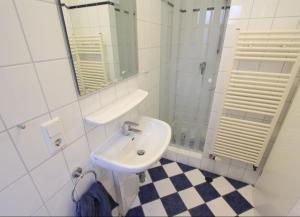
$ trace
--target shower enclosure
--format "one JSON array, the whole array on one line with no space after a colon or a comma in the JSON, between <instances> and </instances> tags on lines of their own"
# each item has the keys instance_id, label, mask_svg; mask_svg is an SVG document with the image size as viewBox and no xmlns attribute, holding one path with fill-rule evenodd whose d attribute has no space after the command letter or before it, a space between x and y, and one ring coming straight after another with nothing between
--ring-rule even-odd
<instances>
[{"instance_id":1,"label":"shower enclosure","mask_svg":"<svg viewBox=\"0 0 300 217\"><path fill-rule=\"evenodd\" d=\"M203 151L214 92L223 43L226 23L229 10L229 2L225 0L182 0L166 1L162 0L161 55L160 99L160 118L170 124L172 128L172 145L197 151Z\"/></svg>"}]
</instances>

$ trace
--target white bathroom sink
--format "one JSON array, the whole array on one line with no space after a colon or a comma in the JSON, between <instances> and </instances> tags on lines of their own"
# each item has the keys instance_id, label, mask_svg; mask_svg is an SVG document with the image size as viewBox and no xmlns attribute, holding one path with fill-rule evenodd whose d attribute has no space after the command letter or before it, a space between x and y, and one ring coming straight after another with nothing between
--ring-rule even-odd
<instances>
[{"instance_id":1,"label":"white bathroom sink","mask_svg":"<svg viewBox=\"0 0 300 217\"><path fill-rule=\"evenodd\" d=\"M142 130L142 133L136 133L132 132L129 136L124 136L121 132L117 134L104 144L99 147L96 151L91 154L92 159L95 164L99 166L113 171L129 173L136 173L141 172L145 170L158 160L159 160L166 149L170 141L171 135L171 130L170 126L166 123L162 121L152 118L148 117L142 117L139 121L138 129ZM145 152L142 156L137 154L138 150L142 150Z\"/></svg>"}]
</instances>

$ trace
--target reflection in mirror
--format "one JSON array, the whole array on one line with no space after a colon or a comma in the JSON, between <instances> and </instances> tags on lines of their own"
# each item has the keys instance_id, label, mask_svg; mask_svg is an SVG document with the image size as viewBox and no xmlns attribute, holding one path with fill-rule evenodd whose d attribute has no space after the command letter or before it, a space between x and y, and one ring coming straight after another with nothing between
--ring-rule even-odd
<instances>
[{"instance_id":1,"label":"reflection in mirror","mask_svg":"<svg viewBox=\"0 0 300 217\"><path fill-rule=\"evenodd\" d=\"M94 0L61 0L61 9L66 30L68 40L79 93L82 96L100 89L120 80L131 76L137 73L137 39L136 4L135 0L108 1Z\"/></svg>"}]
</instances>

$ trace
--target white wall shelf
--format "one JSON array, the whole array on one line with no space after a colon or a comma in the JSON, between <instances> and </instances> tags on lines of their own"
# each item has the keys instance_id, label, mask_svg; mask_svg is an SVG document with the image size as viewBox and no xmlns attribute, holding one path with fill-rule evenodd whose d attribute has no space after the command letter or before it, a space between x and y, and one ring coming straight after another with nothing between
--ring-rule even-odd
<instances>
[{"instance_id":1,"label":"white wall shelf","mask_svg":"<svg viewBox=\"0 0 300 217\"><path fill-rule=\"evenodd\" d=\"M118 118L132 109L138 105L147 97L148 94L149 93L143 90L137 89L137 90L125 97L116 101L93 113L85 118L86 122L91 124L94 125L103 125L108 123Z\"/></svg>"}]
</instances>

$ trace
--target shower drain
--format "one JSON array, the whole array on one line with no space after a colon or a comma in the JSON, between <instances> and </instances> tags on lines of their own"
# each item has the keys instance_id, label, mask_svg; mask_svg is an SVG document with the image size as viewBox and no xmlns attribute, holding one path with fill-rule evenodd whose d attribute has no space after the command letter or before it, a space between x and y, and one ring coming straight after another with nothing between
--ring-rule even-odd
<instances>
[{"instance_id":1,"label":"shower drain","mask_svg":"<svg viewBox=\"0 0 300 217\"><path fill-rule=\"evenodd\" d=\"M145 154L145 151L143 150L138 150L137 153L140 157L141 156Z\"/></svg>"}]
</instances>

